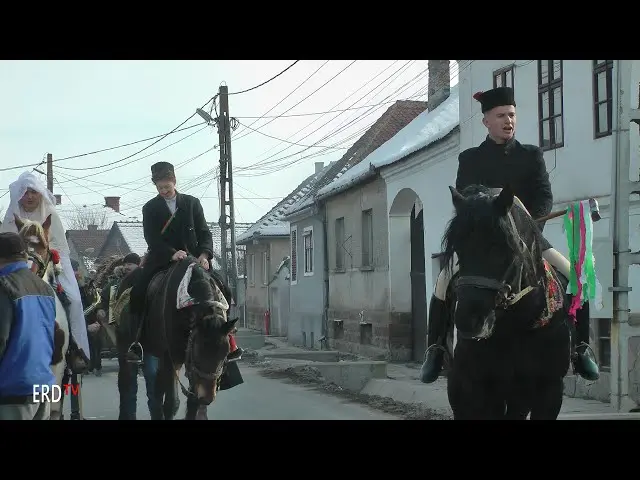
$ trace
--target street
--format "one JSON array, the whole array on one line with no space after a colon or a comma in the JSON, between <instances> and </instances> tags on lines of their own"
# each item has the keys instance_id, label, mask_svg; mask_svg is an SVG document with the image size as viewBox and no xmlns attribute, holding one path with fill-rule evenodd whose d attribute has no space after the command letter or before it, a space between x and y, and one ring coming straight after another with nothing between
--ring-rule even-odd
<instances>
[{"instance_id":1,"label":"street","mask_svg":"<svg viewBox=\"0 0 640 480\"><path fill-rule=\"evenodd\" d=\"M209 420L393 420L399 418L337 397L315 391L308 387L291 384L281 380L262 377L255 368L249 367L240 363L245 383L230 390L219 392L216 400L208 409ZM103 360L103 376L84 375L82 386L84 417L88 420L118 420L119 396L117 386L117 362L113 360ZM143 377L138 376L138 386L137 420L149 420L150 416L146 403L146 391ZM180 409L176 419L184 419L186 400L180 393ZM69 402L67 397L64 408L65 418L69 418ZM187 380L181 379L185 385Z\"/></svg>"}]
</instances>

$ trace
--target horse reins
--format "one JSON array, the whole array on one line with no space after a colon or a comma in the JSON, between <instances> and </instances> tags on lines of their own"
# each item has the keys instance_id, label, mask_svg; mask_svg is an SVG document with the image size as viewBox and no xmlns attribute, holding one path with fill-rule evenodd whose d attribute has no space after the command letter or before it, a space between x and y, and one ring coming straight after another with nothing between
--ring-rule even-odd
<instances>
[{"instance_id":1,"label":"horse reins","mask_svg":"<svg viewBox=\"0 0 640 480\"><path fill-rule=\"evenodd\" d=\"M496 291L498 298L496 303L496 307L507 309L515 304L528 294L534 290L534 286L528 286L517 293L512 292L513 288L508 281L509 276L518 263L518 257L515 257L506 270L501 280L480 276L460 276L456 283L456 288L463 287L472 287ZM533 255L520 236L511 212L509 212L508 217L514 234L518 236L519 241L526 254L532 257ZM536 262L532 262L534 266Z\"/></svg>"}]
</instances>

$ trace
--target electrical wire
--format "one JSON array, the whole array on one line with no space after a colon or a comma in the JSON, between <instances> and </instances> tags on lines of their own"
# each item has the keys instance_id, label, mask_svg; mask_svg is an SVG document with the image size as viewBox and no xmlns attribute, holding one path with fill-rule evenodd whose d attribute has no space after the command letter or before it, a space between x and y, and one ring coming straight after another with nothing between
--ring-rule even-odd
<instances>
[{"instance_id":1,"label":"electrical wire","mask_svg":"<svg viewBox=\"0 0 640 480\"><path fill-rule=\"evenodd\" d=\"M283 98L279 101L262 115L249 125L250 128L252 126L263 118L265 118L265 115L269 113L294 93L321 70L325 66L330 62L327 60L310 75L304 80L296 87ZM275 118L279 118L276 115ZM232 140L234 139L232 134Z\"/></svg>"},{"instance_id":2,"label":"electrical wire","mask_svg":"<svg viewBox=\"0 0 640 480\"><path fill-rule=\"evenodd\" d=\"M251 91L256 89L272 81L276 78L283 74L300 61L296 59L296 61L279 73L272 77L266 81L260 84L245 90L238 92L228 93L228 95L237 95Z\"/></svg>"}]
</instances>

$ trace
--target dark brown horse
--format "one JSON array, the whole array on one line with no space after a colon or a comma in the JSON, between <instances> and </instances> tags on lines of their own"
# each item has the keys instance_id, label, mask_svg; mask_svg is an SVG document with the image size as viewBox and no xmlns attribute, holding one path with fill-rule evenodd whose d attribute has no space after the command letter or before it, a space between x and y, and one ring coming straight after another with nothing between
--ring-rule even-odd
<instances>
[{"instance_id":1,"label":"dark brown horse","mask_svg":"<svg viewBox=\"0 0 640 480\"><path fill-rule=\"evenodd\" d=\"M227 302L213 278L191 256L171 264L169 268L156 274L148 287L146 299L146 311L141 329L136 319L124 312L119 321L127 325L120 332L127 331L126 341L134 344L136 337L143 349L145 358L150 355L159 359L158 371L154 391L157 404L162 406L162 419L169 420L175 418L179 405L177 389L181 388L187 399L187 410L186 419L207 419L206 409L215 399L220 379L224 373L226 358L230 350L228 334L234 329L237 320L227 321ZM188 293L196 301L193 306L177 309L178 287L189 267L193 263L191 279L188 286ZM125 294L136 281L141 273L141 269L137 269L123 279L117 295ZM184 365L189 386L185 387L180 380L179 373Z\"/></svg>"}]
</instances>

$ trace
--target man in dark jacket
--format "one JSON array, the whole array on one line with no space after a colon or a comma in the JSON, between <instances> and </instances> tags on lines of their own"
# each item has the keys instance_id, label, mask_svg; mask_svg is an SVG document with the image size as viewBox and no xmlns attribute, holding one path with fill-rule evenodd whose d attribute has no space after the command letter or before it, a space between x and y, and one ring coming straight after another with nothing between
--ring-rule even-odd
<instances>
[{"instance_id":1,"label":"man in dark jacket","mask_svg":"<svg viewBox=\"0 0 640 480\"><path fill-rule=\"evenodd\" d=\"M131 291L131 313L143 315L147 287L154 275L169 266L170 262L182 259L189 255L196 257L203 268L209 270L210 266L209 262L213 256L213 240L199 199L190 195L178 193L176 189L176 179L173 165L167 162L159 162L151 166L152 180L159 194L143 206L143 229L148 248L142 275Z\"/></svg>"},{"instance_id":2,"label":"man in dark jacket","mask_svg":"<svg viewBox=\"0 0 640 480\"><path fill-rule=\"evenodd\" d=\"M41 391L43 384L51 388L56 382L50 366L62 361L62 349L64 341L64 333L56 323L56 302L54 290L45 282L30 270L27 261L26 245L16 233L0 233L0 420L49 420L51 403L34 398L34 389Z\"/></svg>"},{"instance_id":3,"label":"man in dark jacket","mask_svg":"<svg viewBox=\"0 0 640 480\"><path fill-rule=\"evenodd\" d=\"M539 147L520 143L514 138L516 123L516 106L512 88L500 87L483 93L478 91L473 97L481 103L483 123L488 130L487 138L477 147L473 147L460 153L456 184L456 189L460 191L470 185L478 184L497 189L509 185L517 197L516 203L536 219L549 214L553 204L553 195L542 151ZM431 299L428 320L428 348L426 358L421 370L421 382L430 383L436 380L442 368L444 358L446 335L451 325L445 299L451 274L456 272L455 268L450 271L446 269L440 273ZM589 352L589 310L587 304L577 312L577 346L573 361L576 372L588 380L596 380L599 376L598 365ZM544 258L563 275L569 279L570 263L545 240L542 250ZM544 222L539 227L544 230Z\"/></svg>"}]
</instances>

